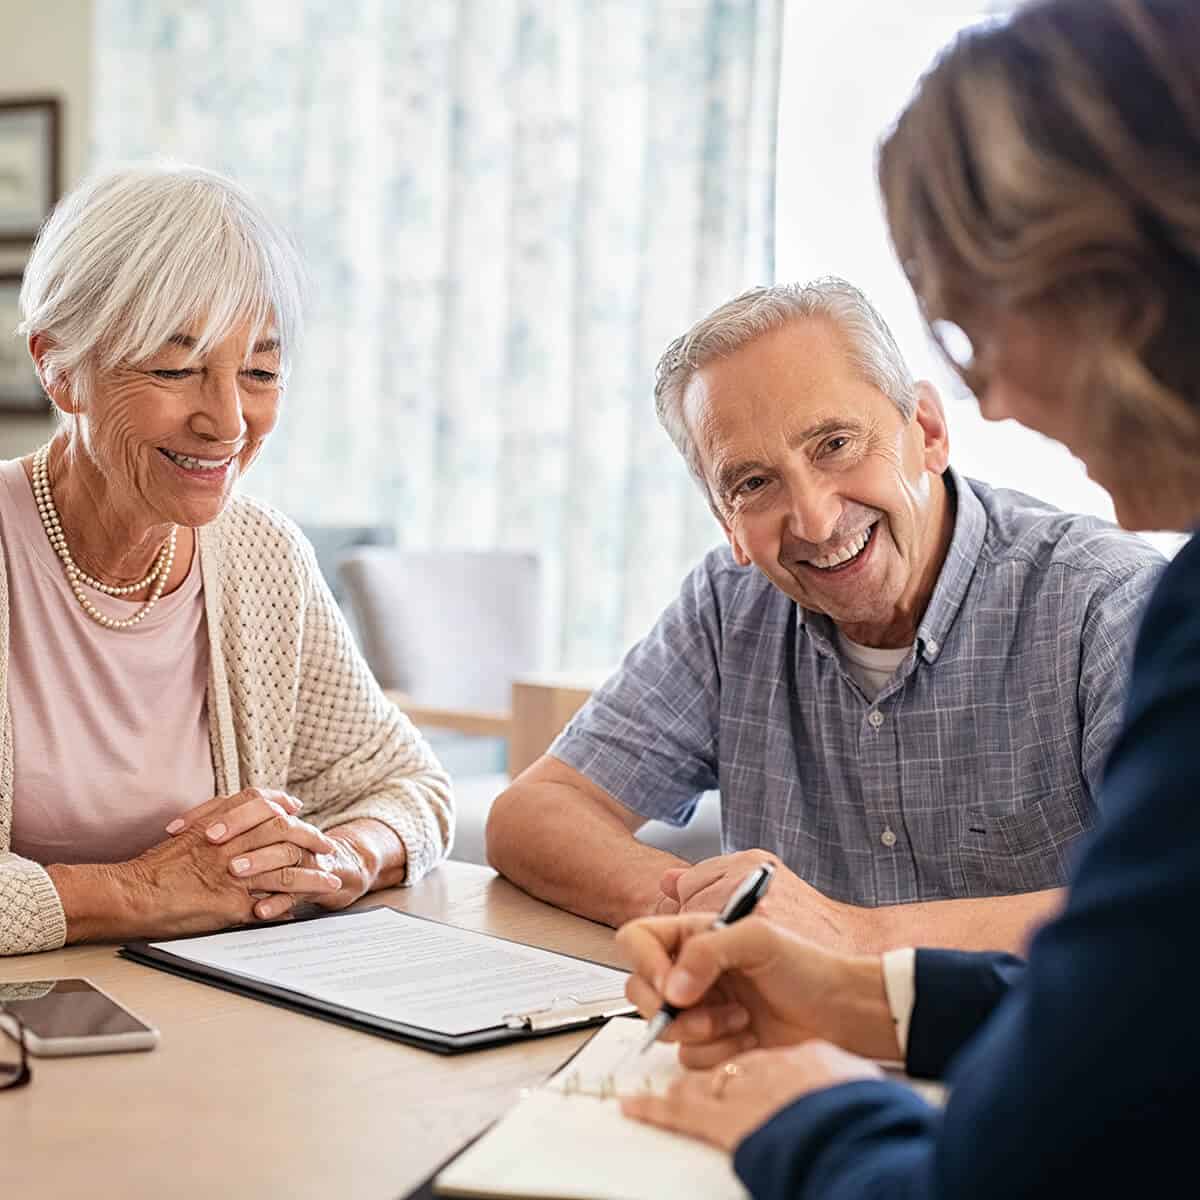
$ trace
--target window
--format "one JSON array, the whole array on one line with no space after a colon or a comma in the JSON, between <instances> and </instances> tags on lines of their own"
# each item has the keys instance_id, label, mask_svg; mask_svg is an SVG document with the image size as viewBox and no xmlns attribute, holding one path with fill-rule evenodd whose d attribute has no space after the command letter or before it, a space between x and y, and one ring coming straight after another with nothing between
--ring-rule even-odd
<instances>
[{"instance_id":1,"label":"window","mask_svg":"<svg viewBox=\"0 0 1200 1200\"><path fill-rule=\"evenodd\" d=\"M842 275L864 290L888 320L916 376L931 379L943 394L950 424L952 460L963 473L1030 493L1065 509L1114 518L1110 497L1086 476L1083 465L1062 447L1009 421L989 424L980 417L975 402L950 375L930 345L908 284L891 251L874 174L876 142L903 106L921 72L957 31L1006 7L981 0L927 0L902 6L886 0L845 0L820 4L794 0L786 8L783 42L777 189L777 277L780 281L801 280L828 273ZM1170 534L1150 536L1165 552L1175 549L1182 539Z\"/></svg>"}]
</instances>

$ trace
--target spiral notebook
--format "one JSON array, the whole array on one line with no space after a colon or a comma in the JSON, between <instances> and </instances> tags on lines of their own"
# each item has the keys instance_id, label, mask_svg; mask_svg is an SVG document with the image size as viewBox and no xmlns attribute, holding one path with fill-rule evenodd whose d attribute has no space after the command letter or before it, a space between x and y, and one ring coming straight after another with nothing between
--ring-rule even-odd
<instances>
[{"instance_id":1,"label":"spiral notebook","mask_svg":"<svg viewBox=\"0 0 1200 1200\"><path fill-rule=\"evenodd\" d=\"M645 1030L645 1021L620 1017L607 1023L566 1066L541 1086L526 1093L516 1106L433 1178L434 1196L555 1200L660 1200L673 1195L695 1200L746 1200L748 1194L734 1174L729 1156L712 1146L628 1119L620 1113L618 1094L641 1089L662 1090L680 1071L675 1046L658 1044L642 1057L638 1054Z\"/></svg>"}]
</instances>

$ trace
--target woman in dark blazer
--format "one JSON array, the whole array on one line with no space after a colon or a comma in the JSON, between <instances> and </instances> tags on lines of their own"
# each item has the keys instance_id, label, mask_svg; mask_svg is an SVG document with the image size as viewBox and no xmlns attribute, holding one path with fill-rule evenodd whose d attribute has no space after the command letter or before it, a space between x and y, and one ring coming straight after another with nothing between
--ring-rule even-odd
<instances>
[{"instance_id":1,"label":"woman in dark blazer","mask_svg":"<svg viewBox=\"0 0 1200 1200\"><path fill-rule=\"evenodd\" d=\"M693 1072L666 1096L627 1099L629 1114L712 1141L735 1152L735 1167L755 1197L1100 1197L1179 1179L1180 1195L1200 1192L1192 1146L1200 1098L1200 538L1194 536L1169 566L1148 606L1137 642L1124 728L1112 752L1101 798L1102 821L1079 858L1064 912L1036 936L1023 973L997 958L918 955L909 1060L918 1039L934 1062L956 1048L973 1022L983 1026L952 1062L944 1111L882 1077L875 1065L812 1034L878 1057L897 1047L880 962L821 953L753 919L711 934L675 917L636 923L621 935L636 964L629 995L648 1013L667 995L700 1008L676 1024L689 1066L726 1060L713 1070ZM894 243L932 331L947 349L989 418L1011 417L1066 444L1113 497L1120 522L1130 528L1192 529L1200 518L1200 3L1196 0L1044 0L960 37L935 63L881 148L880 177Z\"/></svg>"}]
</instances>

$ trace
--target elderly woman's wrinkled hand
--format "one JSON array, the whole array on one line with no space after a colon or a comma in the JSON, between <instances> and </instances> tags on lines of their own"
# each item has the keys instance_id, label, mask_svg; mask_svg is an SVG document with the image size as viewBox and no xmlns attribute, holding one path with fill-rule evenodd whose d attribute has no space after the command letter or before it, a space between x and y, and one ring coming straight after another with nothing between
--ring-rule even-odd
<instances>
[{"instance_id":1,"label":"elderly woman's wrinkled hand","mask_svg":"<svg viewBox=\"0 0 1200 1200\"><path fill-rule=\"evenodd\" d=\"M251 899L254 909L245 918L271 919L284 916L300 901L322 903L329 907L345 907L366 889L354 886L364 875L361 862L344 840L327 835L297 817L301 802L285 793L250 787L234 795L215 798L187 812L166 828L175 839L187 837L198 847L205 845L220 849L219 857L227 874Z\"/></svg>"},{"instance_id":2,"label":"elderly woman's wrinkled hand","mask_svg":"<svg viewBox=\"0 0 1200 1200\"><path fill-rule=\"evenodd\" d=\"M799 1046L773 1050L755 1050L732 1059L709 1071L690 1071L673 1083L664 1094L644 1093L622 1097L621 1108L626 1116L700 1139L730 1152L776 1113L807 1093L843 1083L882 1077L882 1072L873 1062L855 1056L825 1041L808 1041Z\"/></svg>"}]
</instances>

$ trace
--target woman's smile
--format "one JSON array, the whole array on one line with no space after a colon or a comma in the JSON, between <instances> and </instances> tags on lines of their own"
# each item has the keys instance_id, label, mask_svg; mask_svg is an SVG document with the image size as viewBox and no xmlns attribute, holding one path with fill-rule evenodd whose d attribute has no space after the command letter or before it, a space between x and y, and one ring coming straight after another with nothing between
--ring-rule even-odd
<instances>
[{"instance_id":1,"label":"woman's smile","mask_svg":"<svg viewBox=\"0 0 1200 1200\"><path fill-rule=\"evenodd\" d=\"M236 455L230 455L223 458L201 458L177 453L160 447L159 452L178 475L192 482L204 484L224 484L236 459Z\"/></svg>"}]
</instances>

